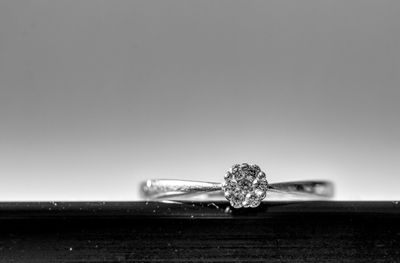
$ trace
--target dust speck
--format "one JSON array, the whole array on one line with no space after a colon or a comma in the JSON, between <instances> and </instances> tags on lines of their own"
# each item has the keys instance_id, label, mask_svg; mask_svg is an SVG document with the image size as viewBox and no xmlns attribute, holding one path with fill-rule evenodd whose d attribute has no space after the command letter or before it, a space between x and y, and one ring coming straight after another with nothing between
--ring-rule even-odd
<instances>
[{"instance_id":1,"label":"dust speck","mask_svg":"<svg viewBox=\"0 0 400 263\"><path fill-rule=\"evenodd\" d=\"M212 206L216 208L217 209L219 209L218 205L217 205L214 203L210 203L206 205L208 206Z\"/></svg>"}]
</instances>

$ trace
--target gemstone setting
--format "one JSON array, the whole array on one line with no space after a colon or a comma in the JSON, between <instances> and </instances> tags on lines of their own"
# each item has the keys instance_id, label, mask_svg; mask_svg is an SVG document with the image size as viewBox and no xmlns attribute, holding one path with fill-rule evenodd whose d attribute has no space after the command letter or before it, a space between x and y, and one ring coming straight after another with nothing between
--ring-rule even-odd
<instances>
[{"instance_id":1,"label":"gemstone setting","mask_svg":"<svg viewBox=\"0 0 400 263\"><path fill-rule=\"evenodd\" d=\"M246 163L233 165L231 169L228 171L224 177L225 181L222 185L222 190L223 188L225 198L230 202L231 206L235 208L248 207L256 207L260 205L261 201L265 198L268 187L268 182L267 182L265 173L256 165L252 165Z\"/></svg>"}]
</instances>

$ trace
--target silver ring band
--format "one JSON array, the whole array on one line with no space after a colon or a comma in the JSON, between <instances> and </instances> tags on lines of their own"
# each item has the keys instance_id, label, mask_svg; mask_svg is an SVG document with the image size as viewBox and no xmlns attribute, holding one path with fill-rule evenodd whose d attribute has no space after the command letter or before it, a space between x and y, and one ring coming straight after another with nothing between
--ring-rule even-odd
<instances>
[{"instance_id":1,"label":"silver ring band","mask_svg":"<svg viewBox=\"0 0 400 263\"><path fill-rule=\"evenodd\" d=\"M183 196L189 197L194 195L211 194L211 196L223 196L223 190L222 183L207 182L186 180L160 179L151 179L142 183L141 188L143 196L149 199L160 199ZM295 182L286 182L269 184L267 190L275 194L280 195L283 199L298 198L310 199L311 200L329 198L333 197L334 188L332 183L328 181L297 181Z\"/></svg>"},{"instance_id":2,"label":"silver ring band","mask_svg":"<svg viewBox=\"0 0 400 263\"><path fill-rule=\"evenodd\" d=\"M144 197L151 200L160 199L189 200L196 196L201 196L207 198L220 198L224 196L231 204L234 208L247 207L257 207L266 197L270 200L322 200L333 197L334 192L334 188L332 183L328 181L302 181L288 182L268 184L265 175L257 165L252 165L244 163L235 165L228 171L224 178L226 182L222 183L183 180L161 179L150 179L141 184L141 189Z\"/></svg>"}]
</instances>

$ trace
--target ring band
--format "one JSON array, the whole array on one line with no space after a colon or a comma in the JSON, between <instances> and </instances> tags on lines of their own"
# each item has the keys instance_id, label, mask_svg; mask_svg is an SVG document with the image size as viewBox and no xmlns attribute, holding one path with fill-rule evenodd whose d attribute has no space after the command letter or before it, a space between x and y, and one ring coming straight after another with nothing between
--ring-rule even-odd
<instances>
[{"instance_id":1,"label":"ring band","mask_svg":"<svg viewBox=\"0 0 400 263\"><path fill-rule=\"evenodd\" d=\"M281 200L314 200L325 199L333 197L334 190L332 182L326 181L304 181L288 182L268 184L265 174L257 165L252 165L245 163L235 165L225 174L225 183L220 183L196 181L182 180L160 179L150 179L141 184L142 194L148 199L162 199L176 197L187 199L193 196L206 194L213 197L224 196L230 203L233 208L249 207L257 207L266 197Z\"/></svg>"}]
</instances>

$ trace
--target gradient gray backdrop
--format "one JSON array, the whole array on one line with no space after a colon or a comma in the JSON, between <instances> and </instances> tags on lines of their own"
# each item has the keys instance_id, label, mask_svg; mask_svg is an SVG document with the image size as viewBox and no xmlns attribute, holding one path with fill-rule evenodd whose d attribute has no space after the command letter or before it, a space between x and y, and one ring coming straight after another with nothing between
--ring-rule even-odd
<instances>
[{"instance_id":1,"label":"gradient gray backdrop","mask_svg":"<svg viewBox=\"0 0 400 263\"><path fill-rule=\"evenodd\" d=\"M233 163L246 161L256 163L267 170L270 182L305 179L329 179L336 182L338 199L399 199L400 151L400 1L303 1L10 1L2 0L0 8L0 200L130 200L139 198L137 187L139 181L149 177L180 178L220 181L225 171Z\"/></svg>"}]
</instances>

